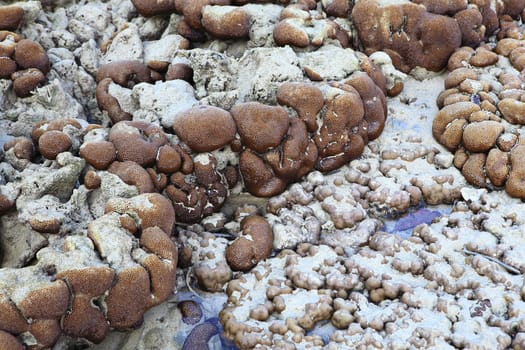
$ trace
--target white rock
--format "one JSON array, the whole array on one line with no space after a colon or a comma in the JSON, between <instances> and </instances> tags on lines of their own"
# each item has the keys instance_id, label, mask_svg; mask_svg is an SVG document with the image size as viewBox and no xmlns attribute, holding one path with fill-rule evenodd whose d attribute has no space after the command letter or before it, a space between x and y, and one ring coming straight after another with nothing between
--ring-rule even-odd
<instances>
[{"instance_id":1,"label":"white rock","mask_svg":"<svg viewBox=\"0 0 525 350\"><path fill-rule=\"evenodd\" d=\"M316 73L324 80L340 80L345 78L353 72L359 69L359 62L353 50L349 49L345 49L332 45L326 45L315 51L299 54L300 65L304 69L308 69Z\"/></svg>"},{"instance_id":2,"label":"white rock","mask_svg":"<svg viewBox=\"0 0 525 350\"><path fill-rule=\"evenodd\" d=\"M273 34L274 25L278 22L282 10L281 6L274 4L247 4L242 7L251 17L250 38L247 44L248 48L259 47L268 47L274 45Z\"/></svg>"},{"instance_id":3,"label":"white rock","mask_svg":"<svg viewBox=\"0 0 525 350\"><path fill-rule=\"evenodd\" d=\"M99 49L95 40L91 39L90 41L84 42L78 50L78 54L81 65L92 75L96 75L99 67L102 54Z\"/></svg>"},{"instance_id":4,"label":"white rock","mask_svg":"<svg viewBox=\"0 0 525 350\"><path fill-rule=\"evenodd\" d=\"M234 58L222 53L210 50L196 49L188 50L178 50L176 60L184 59L188 60L193 71L193 77L195 89L195 95L199 100L207 96L212 93L228 93L237 88L238 63Z\"/></svg>"},{"instance_id":5,"label":"white rock","mask_svg":"<svg viewBox=\"0 0 525 350\"><path fill-rule=\"evenodd\" d=\"M303 74L300 68L298 57L290 47L283 48L258 48L247 50L243 56L239 59L239 72L237 79L240 101L258 101L264 103L276 103L276 91L283 81L298 81L303 79Z\"/></svg>"},{"instance_id":6,"label":"white rock","mask_svg":"<svg viewBox=\"0 0 525 350\"><path fill-rule=\"evenodd\" d=\"M144 62L147 66L151 61L159 61L170 62L174 59L176 52L180 49L187 49L189 45L188 40L181 36L177 34L170 34L165 36L159 40L151 41L145 41L143 45L144 45Z\"/></svg>"},{"instance_id":7,"label":"white rock","mask_svg":"<svg viewBox=\"0 0 525 350\"><path fill-rule=\"evenodd\" d=\"M103 57L102 62L106 63L123 60L134 60L143 61L143 54L144 56L142 41L139 34L137 26L129 23L128 27L118 33L113 39L107 50L106 54Z\"/></svg>"},{"instance_id":8,"label":"white rock","mask_svg":"<svg viewBox=\"0 0 525 350\"><path fill-rule=\"evenodd\" d=\"M154 122L160 122L165 128L171 128L177 114L194 106L198 102L195 98L193 87L184 80L170 80L172 81L160 82L153 84L141 83L134 86L132 94L133 98L138 102L138 110L133 113L134 119L147 120Z\"/></svg>"},{"instance_id":9,"label":"white rock","mask_svg":"<svg viewBox=\"0 0 525 350\"><path fill-rule=\"evenodd\" d=\"M475 202L479 201L481 196L486 193L487 193L487 189L480 189L469 187L465 187L461 189L461 195L464 200L468 201Z\"/></svg>"},{"instance_id":10,"label":"white rock","mask_svg":"<svg viewBox=\"0 0 525 350\"><path fill-rule=\"evenodd\" d=\"M114 27L111 23L111 13L105 5L98 2L91 2L79 7L74 17L77 20L93 28L98 32L103 32L114 29Z\"/></svg>"}]
</instances>

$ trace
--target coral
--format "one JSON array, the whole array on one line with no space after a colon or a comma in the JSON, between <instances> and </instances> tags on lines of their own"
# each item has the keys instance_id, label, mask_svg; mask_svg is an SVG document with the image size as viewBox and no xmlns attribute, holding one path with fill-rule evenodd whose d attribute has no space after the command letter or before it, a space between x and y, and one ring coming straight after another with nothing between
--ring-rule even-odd
<instances>
[{"instance_id":1,"label":"coral","mask_svg":"<svg viewBox=\"0 0 525 350\"><path fill-rule=\"evenodd\" d=\"M369 245L359 249L352 255L345 258L326 246L301 245L296 252L286 251L260 265L240 279L231 281L228 288L229 300L220 317L227 333L241 349L259 347L270 348L279 344L308 344L312 347L319 339L315 332L305 335L311 325L301 316L309 312L308 303L318 301L317 316L312 314L310 319L328 319L338 330L333 329L325 347L351 349L356 343L379 347L385 344L392 348L402 348L408 341L415 348L429 348L444 343L446 339L452 339L452 348L490 342L485 348L494 347L502 350L511 344L511 337L495 325L496 314L513 302L493 299L488 304L485 297L501 287L501 281L509 282L508 293L514 295L520 287L515 284L512 274L486 262L481 255L476 255L464 266L461 262L465 257L464 253L451 248L466 246L481 254L485 246L494 248L498 241L492 234L474 229L475 214L457 211L429 225L419 225L410 238L403 240L393 235L379 232L369 237ZM495 208L502 204L499 199L487 199L486 210L491 205ZM338 297L328 297L323 291L327 284ZM497 217L504 214L498 210L489 214L495 225ZM292 300L300 296L303 302L299 305ZM483 235L484 244L478 244L479 233ZM473 329L485 330L474 336ZM448 251L446 260L439 252ZM286 318L294 314L294 322ZM500 325L505 322L500 318L496 323ZM409 331L409 336L398 333ZM478 274L484 270L487 274ZM321 307L327 301L326 308ZM323 267L316 271L318 265Z\"/></svg>"},{"instance_id":2,"label":"coral","mask_svg":"<svg viewBox=\"0 0 525 350\"><path fill-rule=\"evenodd\" d=\"M408 72L417 66L423 67L430 70L439 71L445 66L450 54L461 45L462 37L459 25L456 20L446 16L431 13L423 6L408 2L403 2L399 4L383 4L375 1L360 1L353 7L352 14L360 39L363 44L366 53L370 54L381 49L390 55L395 66L403 72ZM382 22L378 22L382 18L386 19Z\"/></svg>"},{"instance_id":3,"label":"coral","mask_svg":"<svg viewBox=\"0 0 525 350\"><path fill-rule=\"evenodd\" d=\"M244 217L240 224L241 228L240 236L229 245L226 250L226 260L233 271L247 271L256 265L261 261L269 257L273 247L273 235L271 227L263 217L255 215Z\"/></svg>"},{"instance_id":4,"label":"coral","mask_svg":"<svg viewBox=\"0 0 525 350\"><path fill-rule=\"evenodd\" d=\"M180 113L175 118L173 128L175 132L179 137L181 141L186 143L194 152L210 152L226 146L233 141L237 130L235 122L230 113L219 108L211 106L198 106Z\"/></svg>"},{"instance_id":5,"label":"coral","mask_svg":"<svg viewBox=\"0 0 525 350\"><path fill-rule=\"evenodd\" d=\"M11 79L13 83L13 90L18 97L29 97L37 87L44 85L47 81L46 76L50 69L50 60L45 50L40 43L33 40L24 38L13 32L18 28L25 14L24 8L16 5L0 7L0 41L1 45L0 78L5 79Z\"/></svg>"},{"instance_id":6,"label":"coral","mask_svg":"<svg viewBox=\"0 0 525 350\"><path fill-rule=\"evenodd\" d=\"M511 124L524 124L521 115L521 78L511 70L501 71L496 76L484 73L496 66L503 55L508 55L510 65L516 65L519 47L504 50L501 45L503 38L496 47L495 52L488 51L497 58L480 65L473 65L471 61L475 55L472 49L462 48L452 55L448 65L451 70L445 81L445 89L438 98L438 105L441 109L435 116L432 127L434 137L449 150L454 153L454 165L460 169L468 182L478 187L503 188L513 197L524 198L520 186L521 162L517 160L521 153L521 140L512 129Z\"/></svg>"},{"instance_id":7,"label":"coral","mask_svg":"<svg viewBox=\"0 0 525 350\"><path fill-rule=\"evenodd\" d=\"M24 9L18 6L2 6L0 9L0 18L2 19L0 23L0 30L12 31L17 29L23 17L24 13Z\"/></svg>"},{"instance_id":8,"label":"coral","mask_svg":"<svg viewBox=\"0 0 525 350\"><path fill-rule=\"evenodd\" d=\"M518 18L523 17L523 1L366 1L260 0L94 1L83 4L63 0L57 3L30 1L0 8L0 227L0 342L11 348L81 347L125 337L109 331L141 328L132 335L140 348L168 347L181 336L163 337L163 332L175 332L170 322L189 316L196 325L182 348L202 348L222 328L196 304L179 295L174 304L164 304L181 285L229 297L220 315L225 336L241 348L480 348L501 349L523 343L523 288L522 205L523 191L523 104L524 32ZM436 81L444 84L436 105L428 99ZM444 205L449 210L437 211L425 205ZM446 67L446 77L430 73ZM171 314L169 318L156 317L161 309Z\"/></svg>"},{"instance_id":9,"label":"coral","mask_svg":"<svg viewBox=\"0 0 525 350\"><path fill-rule=\"evenodd\" d=\"M225 255L225 250L228 243L227 239L215 237L209 233L198 233L182 230L179 234L180 239L184 246L191 250L192 269L195 278L200 288L208 291L217 292L223 290L225 284L231 280L233 273L226 260Z\"/></svg>"},{"instance_id":10,"label":"coral","mask_svg":"<svg viewBox=\"0 0 525 350\"><path fill-rule=\"evenodd\" d=\"M226 6L205 6L202 11L202 25L206 31L208 33L213 37L221 39L244 39L249 37L250 25L250 15L243 8Z\"/></svg>"},{"instance_id":11,"label":"coral","mask_svg":"<svg viewBox=\"0 0 525 350\"><path fill-rule=\"evenodd\" d=\"M18 334L27 331L34 337L34 345L38 347L51 346L56 340L61 330L72 337L83 338L95 343L101 342L111 327L132 328L140 319L145 310L163 301L173 293L177 251L175 246L168 236L174 224L173 208L167 199L159 195L149 194L126 201L114 199L108 206L108 213L99 218L99 222L93 221L88 225L87 235L73 236L59 238L52 244L37 253L38 266L19 269L3 268L1 296L13 300L25 318L33 319L33 326L19 326L25 328L15 328L8 326L7 330ZM14 276L25 284L40 280L41 287L34 286L26 297L11 282ZM92 304L92 300L101 298L105 296L106 311L102 312L99 306ZM130 228L134 232L129 232L122 223L130 216L137 220ZM68 312L58 304L56 311L48 307L59 301L71 305ZM60 327L53 320L65 316ZM47 333L36 329L41 322ZM125 291L135 285L138 292ZM41 220L41 216L32 214L31 219ZM57 205L47 201L46 206L50 208ZM133 249L131 242L137 240ZM124 214L116 214L112 211L119 211ZM122 308L126 304L135 306ZM140 237L134 239L132 233ZM42 308L41 303L49 305Z\"/></svg>"},{"instance_id":12,"label":"coral","mask_svg":"<svg viewBox=\"0 0 525 350\"><path fill-rule=\"evenodd\" d=\"M329 19L323 17L319 12L305 4L292 4L283 9L280 20L275 26L273 33L274 42L279 46L292 45L297 47L320 46L327 40L332 39L338 40L342 47L349 47L349 38L347 33L341 29L337 23Z\"/></svg>"}]
</instances>

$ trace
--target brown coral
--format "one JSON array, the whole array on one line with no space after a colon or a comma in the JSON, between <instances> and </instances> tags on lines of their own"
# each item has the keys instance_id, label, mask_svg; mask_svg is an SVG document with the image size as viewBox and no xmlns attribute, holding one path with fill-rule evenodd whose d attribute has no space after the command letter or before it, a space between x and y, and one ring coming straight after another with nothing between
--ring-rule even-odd
<instances>
[{"instance_id":1,"label":"brown coral","mask_svg":"<svg viewBox=\"0 0 525 350\"><path fill-rule=\"evenodd\" d=\"M64 318L62 328L65 334L73 337L84 338L95 343L100 343L105 337L109 329L109 325L106 320L104 315L100 309L92 304L92 300L97 297L101 296L111 287L114 277L114 273L112 269L105 267L95 267L84 269L73 269L64 271L57 274L57 278L67 281L73 295L71 310Z\"/></svg>"},{"instance_id":2,"label":"brown coral","mask_svg":"<svg viewBox=\"0 0 525 350\"><path fill-rule=\"evenodd\" d=\"M150 176L146 170L137 163L132 161L126 161L122 162L116 161L109 166L108 171L118 176L121 180L127 184L131 185L136 186L139 193L150 193L155 191L155 187Z\"/></svg>"},{"instance_id":3,"label":"brown coral","mask_svg":"<svg viewBox=\"0 0 525 350\"><path fill-rule=\"evenodd\" d=\"M157 1L159 0L154 1L150 0L132 0L132 2L135 7L140 14L145 17L149 17L157 15L166 15L174 12L177 8L176 3L178 2L175 0L163 0Z\"/></svg>"},{"instance_id":4,"label":"brown coral","mask_svg":"<svg viewBox=\"0 0 525 350\"><path fill-rule=\"evenodd\" d=\"M432 127L433 136L444 146L454 153L454 165L459 168L469 183L479 187L504 187L508 194L514 197L524 198L525 194L521 190L522 162L518 160L521 155L523 146L515 132L507 131L506 123L502 123L501 116L510 124L522 124L525 105L522 101L522 80L520 76L509 71L500 73L497 81L485 82L478 69L470 66L485 67L485 63L495 64L501 55L510 55L515 64L520 65L516 58L521 55L522 47L518 42L508 41L509 47L500 46L494 53L487 48L472 49L468 48L461 48L452 55L448 67L452 70L445 80L445 89L438 97L437 104L441 109L435 116ZM485 56L483 63L476 66L471 63L476 51ZM497 89L497 96L492 90Z\"/></svg>"},{"instance_id":5,"label":"brown coral","mask_svg":"<svg viewBox=\"0 0 525 350\"><path fill-rule=\"evenodd\" d=\"M242 143L247 147L257 152L261 153L266 152L269 148L278 146L286 133L288 128L289 120L288 114L284 108L277 106L272 106L266 105L256 102L246 102L248 103L238 104L232 108L231 113L235 121Z\"/></svg>"},{"instance_id":6,"label":"brown coral","mask_svg":"<svg viewBox=\"0 0 525 350\"><path fill-rule=\"evenodd\" d=\"M51 130L46 132L38 139L38 147L39 151L45 158L49 159L54 160L58 154L67 151L72 146L72 142L68 135L67 135L61 131L55 130Z\"/></svg>"},{"instance_id":7,"label":"brown coral","mask_svg":"<svg viewBox=\"0 0 525 350\"><path fill-rule=\"evenodd\" d=\"M367 54L377 51L383 50L390 55L395 66L403 72L408 72L418 66L434 71L439 71L445 66L450 55L461 45L462 37L460 27L456 20L445 16L427 12L424 6L408 2L400 4L388 4L382 5L376 0L370 1L361 1L355 4L352 11L352 17L357 28L358 34Z\"/></svg>"},{"instance_id":8,"label":"brown coral","mask_svg":"<svg viewBox=\"0 0 525 350\"><path fill-rule=\"evenodd\" d=\"M50 64L49 59L43 47L38 43L29 39L23 39L17 42L13 58L16 62L19 67L23 69L34 68L38 69L40 71L45 75L49 72L50 68Z\"/></svg>"},{"instance_id":9,"label":"brown coral","mask_svg":"<svg viewBox=\"0 0 525 350\"><path fill-rule=\"evenodd\" d=\"M0 6L0 30L7 30L12 31L17 29L23 17L25 11L21 7L17 6Z\"/></svg>"},{"instance_id":10,"label":"brown coral","mask_svg":"<svg viewBox=\"0 0 525 350\"><path fill-rule=\"evenodd\" d=\"M238 238L230 245L226 248L226 259L233 271L248 271L259 262L269 257L273 247L273 235L271 227L263 217L255 215L251 215L243 219L241 223L242 236Z\"/></svg>"},{"instance_id":11,"label":"brown coral","mask_svg":"<svg viewBox=\"0 0 525 350\"><path fill-rule=\"evenodd\" d=\"M133 161L142 166L148 166L155 163L156 158L159 147L168 143L167 137L159 126L145 122L121 121L112 127L109 135L109 139L115 147L117 154L117 159L121 161Z\"/></svg>"},{"instance_id":12,"label":"brown coral","mask_svg":"<svg viewBox=\"0 0 525 350\"><path fill-rule=\"evenodd\" d=\"M274 26L273 37L275 43L279 46L291 45L302 48L311 45L315 47L321 46L325 40L333 39L338 40L342 47L347 47L349 44L349 38L347 33L341 29L337 23L329 19L318 16L316 11L312 11L315 6L311 7L304 3L290 4L282 11L279 22ZM345 9L338 8L340 13Z\"/></svg>"},{"instance_id":13,"label":"brown coral","mask_svg":"<svg viewBox=\"0 0 525 350\"><path fill-rule=\"evenodd\" d=\"M121 198L113 198L108 201L105 208L106 213L117 212L122 214L127 213L131 213L131 216L137 218L137 225L144 230L149 227L160 227L166 234L171 234L175 220L175 213L168 199L161 195L156 193L147 193L129 199Z\"/></svg>"},{"instance_id":14,"label":"brown coral","mask_svg":"<svg viewBox=\"0 0 525 350\"><path fill-rule=\"evenodd\" d=\"M177 115L174 122L173 128L175 132L180 138L184 142L193 150L197 152L209 152L220 148L230 143L234 139L236 131L236 125L230 113L217 107L201 105L182 112Z\"/></svg>"},{"instance_id":15,"label":"brown coral","mask_svg":"<svg viewBox=\"0 0 525 350\"><path fill-rule=\"evenodd\" d=\"M250 27L250 15L242 8L227 6L206 6L203 10L201 23L205 30L212 36L221 39L243 39L248 38Z\"/></svg>"},{"instance_id":16,"label":"brown coral","mask_svg":"<svg viewBox=\"0 0 525 350\"><path fill-rule=\"evenodd\" d=\"M308 137L306 126L303 121L294 118L290 119L285 109L279 106L269 106L258 103L252 102L234 106L231 112L236 123L241 142L245 149L240 153L239 168L248 191L258 196L269 196L277 194L283 191L287 184L298 179L312 169L317 157L317 150L315 145Z\"/></svg>"},{"instance_id":17,"label":"brown coral","mask_svg":"<svg viewBox=\"0 0 525 350\"><path fill-rule=\"evenodd\" d=\"M17 137L5 143L3 149L7 151L12 148L14 153L17 158L30 160L34 155L35 150L32 140L27 137Z\"/></svg>"},{"instance_id":18,"label":"brown coral","mask_svg":"<svg viewBox=\"0 0 525 350\"><path fill-rule=\"evenodd\" d=\"M132 115L122 110L116 98L109 93L109 87L111 83L115 83L123 87L132 88L135 84L143 82L151 82L161 79L160 75L140 62L131 60L106 63L100 66L96 76L97 87L96 88L96 97L99 108L103 111L107 111L109 117L114 124L124 120L132 120Z\"/></svg>"},{"instance_id":19,"label":"brown coral","mask_svg":"<svg viewBox=\"0 0 525 350\"><path fill-rule=\"evenodd\" d=\"M44 84L47 80L45 76L39 69L33 68L28 68L28 69L16 71L11 74L11 78L13 81L13 89L15 93L18 97L29 97L36 88Z\"/></svg>"},{"instance_id":20,"label":"brown coral","mask_svg":"<svg viewBox=\"0 0 525 350\"><path fill-rule=\"evenodd\" d=\"M195 222L219 209L223 205L228 193L228 187L227 180L223 174L217 169L217 163L215 157L208 153L204 153L194 159L194 176L186 176L181 172L177 172L171 175L167 186L165 192L168 198L171 199L177 216L177 220L190 223Z\"/></svg>"},{"instance_id":21,"label":"brown coral","mask_svg":"<svg viewBox=\"0 0 525 350\"><path fill-rule=\"evenodd\" d=\"M101 141L97 142L92 142L84 143L80 148L79 154L83 158L91 165L95 168L101 170L105 169L117 158L116 149L113 143L108 141Z\"/></svg>"},{"instance_id":22,"label":"brown coral","mask_svg":"<svg viewBox=\"0 0 525 350\"><path fill-rule=\"evenodd\" d=\"M299 118L305 122L309 132L313 132L317 130L317 116L324 104L324 100L323 95L320 89L313 85L301 83L287 82L280 86L277 93L277 100L280 104L291 107L297 112Z\"/></svg>"}]
</instances>

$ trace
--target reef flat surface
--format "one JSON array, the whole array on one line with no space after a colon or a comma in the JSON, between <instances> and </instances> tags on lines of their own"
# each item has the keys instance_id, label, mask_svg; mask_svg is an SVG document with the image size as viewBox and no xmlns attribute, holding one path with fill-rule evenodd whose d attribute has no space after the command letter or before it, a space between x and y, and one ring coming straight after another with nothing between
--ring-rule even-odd
<instances>
[{"instance_id":1,"label":"reef flat surface","mask_svg":"<svg viewBox=\"0 0 525 350\"><path fill-rule=\"evenodd\" d=\"M55 1L0 1L0 349L465 349L525 349L525 151L523 131L525 104L523 1L294 0L266 1L222 0L63 0Z\"/></svg>"}]
</instances>

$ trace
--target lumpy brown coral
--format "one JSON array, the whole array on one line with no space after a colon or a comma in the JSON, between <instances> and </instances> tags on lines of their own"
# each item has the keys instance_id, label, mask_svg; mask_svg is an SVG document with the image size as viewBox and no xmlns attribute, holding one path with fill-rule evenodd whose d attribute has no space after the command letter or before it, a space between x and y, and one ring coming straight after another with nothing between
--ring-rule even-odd
<instances>
[{"instance_id":1,"label":"lumpy brown coral","mask_svg":"<svg viewBox=\"0 0 525 350\"><path fill-rule=\"evenodd\" d=\"M440 109L433 122L433 136L450 151L454 153L454 165L460 169L468 182L479 187L504 188L511 197L525 198L525 193L521 190L522 164L519 160L523 151L523 139L513 129L512 125L521 125L525 122L522 117L522 80L519 73L510 69L500 70L496 77L483 73L485 69L489 69L505 56L509 57L509 63L519 70L521 53L518 42L501 39L493 51L485 47L484 60L479 60L475 58L480 49L460 48L450 58L448 65L450 71L445 81L445 89L439 96L437 102Z\"/></svg>"},{"instance_id":2,"label":"lumpy brown coral","mask_svg":"<svg viewBox=\"0 0 525 350\"><path fill-rule=\"evenodd\" d=\"M176 203L182 221L195 221L220 207L221 200L205 210L209 190L218 184L219 197L225 197L228 187L219 173L227 168L215 169L217 179L212 182L198 177L190 179L187 175L193 172L192 153L197 154L216 151L229 146L234 152L239 153L238 169L247 190L254 195L268 197L282 192L288 184L296 181L315 168L325 172L334 170L360 155L368 142L378 137L383 129L386 118L386 102L384 82L381 72L370 68L371 76L364 72L356 72L343 82L313 84L301 83L284 83L277 92L277 99L280 103L293 109L292 115L282 106L272 106L256 102L236 103L229 112L218 107L200 105L178 113L174 118L173 130L181 143L157 152L168 142L158 127L141 122L120 121L111 128L109 140L114 145L118 161L134 161L145 168L153 165L153 156L157 154L156 167L148 168L153 178L160 172L166 177L165 185L158 187L158 191L166 190L167 195ZM88 162L100 168L100 159L89 156L87 150L105 146L109 150L107 165L112 156L111 146L104 140L83 145L81 149ZM167 151L181 168L159 165L161 155L168 156ZM128 80L125 75L116 82ZM206 157L212 159L216 156L212 154ZM146 78L150 73L144 72Z\"/></svg>"},{"instance_id":3,"label":"lumpy brown coral","mask_svg":"<svg viewBox=\"0 0 525 350\"><path fill-rule=\"evenodd\" d=\"M1 329L16 335L26 332L32 336L34 348L45 348L53 345L61 331L70 336L87 339L95 344L102 341L110 327L125 329L136 326L145 310L169 297L174 291L177 260L177 249L169 238L174 222L174 213L169 200L157 194L147 194L124 201L115 199L108 207L108 213L89 224L87 236L74 236L63 239L63 244L43 249L39 252L37 265L16 270L4 268L1 273L3 283L0 292L2 315L0 322ZM134 217L136 232L131 232L122 225L122 218ZM94 304L92 300L101 300L104 299L105 310ZM26 290L23 284L28 279L33 280L30 290Z\"/></svg>"},{"instance_id":4,"label":"lumpy brown coral","mask_svg":"<svg viewBox=\"0 0 525 350\"><path fill-rule=\"evenodd\" d=\"M271 227L263 217L255 215L244 217L241 223L241 233L243 234L231 243L226 250L226 259L233 271L248 271L259 262L269 257L273 248L273 235Z\"/></svg>"},{"instance_id":5,"label":"lumpy brown coral","mask_svg":"<svg viewBox=\"0 0 525 350\"><path fill-rule=\"evenodd\" d=\"M314 1L217 0L131 1L140 15L154 18L126 24L103 44L105 52L122 33L136 31L141 39L158 35L149 27L173 15L164 36L177 35L175 53L149 56L158 42L145 44L135 59L117 60L103 52L103 64L92 69L96 100L107 127L71 118L38 122L30 135L16 137L3 144L12 168L1 169L0 215L18 215L32 234L44 234L43 243L23 262L32 261L30 267L0 269L0 343L9 348L49 348L61 334L99 344L110 329L128 329L140 326L145 311L171 297L175 287L178 258L174 225L197 223L222 209L231 191L245 190L256 196L268 197L288 192L269 201L269 212L283 215L277 239L268 221L254 211L239 221L239 237L229 244L208 233L181 233L183 266L191 265L199 286L211 292L226 289L230 300L220 317L227 335L241 348L261 346L286 348L303 342L322 347L325 343L318 335L307 335L318 322L328 321L347 333L337 340L368 348L381 347L381 337L395 332L397 317L413 325L427 311L407 311L398 300L413 308L424 302L416 295L422 283L443 285L447 294L461 291L475 280L460 281L461 267L446 265L446 275L435 266L438 236L421 225L415 237L405 241L378 231L379 221L366 218L366 213L397 215L426 199L428 203L443 203L442 193L414 178L390 191L374 175L404 167L394 162L402 153L384 149L380 166L349 170L332 184L316 183L316 175L335 171L359 157L369 144L383 132L387 116L386 95L397 96L404 85L391 76L385 77L375 60L346 48L362 46L367 54L384 49L397 67L406 73L419 66L436 72L446 66L449 72L437 103L440 109L433 122L433 135L454 157L454 163L469 182L479 187L504 188L512 196L524 199L525 141L512 125L525 124L522 70L525 66L524 31L514 19L524 15L522 1L499 1L495 7L488 1ZM272 76L275 91L258 94L256 85L250 93L268 97L257 101L236 94L241 88L216 76L204 76L200 60L184 50L207 40L239 40L228 48L236 57L246 47L251 48L257 35L267 44L282 46L276 67L285 64L298 74ZM27 97L57 71L49 64L68 54L56 49L50 59L43 46L15 33L25 12L19 6L0 7L0 79L10 79L16 96ZM352 239L362 245L349 260L341 248L302 244L269 260L276 239L280 248L296 245L299 239L285 240L287 232L307 231L309 240L317 244L321 231L329 243L355 228ZM141 92L167 88L177 92L186 89L200 98L190 106L181 101L141 101ZM41 166L44 174L59 179L44 186L37 180L26 190L4 180L4 173L30 172ZM91 219L80 233L70 235L76 212L66 210L69 201L97 202L103 213L81 207ZM315 61L328 52L352 56L351 68L332 74L320 70ZM243 64L245 57L231 59L221 52L212 52L207 63L226 71ZM265 299L252 302L244 320L235 311L255 287L264 284ZM438 344L442 339L422 327L410 342L415 347ZM257 5L265 4L274 30L262 34ZM479 258L472 264L492 280L504 279ZM461 323L450 341L458 348L473 345L461 332ZM217 331L206 323L185 346L205 346L197 334ZM484 317L491 304L472 303L470 317ZM72 55L70 62L86 60L86 48L101 39L96 37ZM437 151L424 149L402 155L406 160L418 153L433 159ZM498 18L501 22L497 45L480 44L498 29ZM517 71L501 71L497 65L504 55ZM312 178L305 186L288 187L310 173ZM247 272L259 264L252 275L240 276L227 284L238 271ZM258 64L267 57L264 48L255 50ZM385 308L380 316L368 316L378 304ZM497 333L500 343L510 345L509 335ZM487 80L485 72L493 67L498 79ZM146 116L134 104L153 106ZM513 343L518 347L524 340L521 328ZM314 215L315 209L324 211L324 222ZM55 36L54 41L67 43L68 36ZM434 181L441 185L451 180L445 176ZM370 266L377 262L383 270L375 272ZM157 123L166 113L170 122ZM161 104L183 107L158 109ZM74 21L68 30L79 31ZM219 94L206 97L206 89ZM324 44L331 49L314 51ZM223 42L213 41L221 50Z\"/></svg>"},{"instance_id":6,"label":"lumpy brown coral","mask_svg":"<svg viewBox=\"0 0 525 350\"><path fill-rule=\"evenodd\" d=\"M31 96L34 90L38 87L44 85L47 81L46 76L50 69L50 62L47 54L42 46L36 41L24 38L15 32L19 26L23 18L25 12L23 8L17 5L0 7L0 79L11 79L13 83L13 90L18 97L26 97Z\"/></svg>"},{"instance_id":7,"label":"lumpy brown coral","mask_svg":"<svg viewBox=\"0 0 525 350\"><path fill-rule=\"evenodd\" d=\"M288 5L281 13L280 20L276 25L273 32L273 38L278 46L291 45L298 47L306 47L310 46L318 47L322 45L324 41L332 39L337 40L342 47L348 47L350 39L347 32L341 29L337 23L320 14L317 10L315 4L309 6L306 2ZM340 12L345 11L342 8Z\"/></svg>"},{"instance_id":8,"label":"lumpy brown coral","mask_svg":"<svg viewBox=\"0 0 525 350\"><path fill-rule=\"evenodd\" d=\"M380 1L358 1L352 10L352 17L355 22L360 40L365 50L369 54L375 51L383 50L390 55L396 67L404 72L408 72L418 66L434 71L439 71L445 66L450 55L458 48L463 45L476 47L497 29L497 15L487 2L477 2L469 7L466 1L446 2L424 1L405 1L384 3Z\"/></svg>"}]
</instances>

